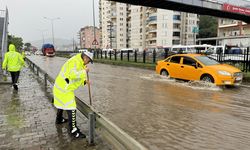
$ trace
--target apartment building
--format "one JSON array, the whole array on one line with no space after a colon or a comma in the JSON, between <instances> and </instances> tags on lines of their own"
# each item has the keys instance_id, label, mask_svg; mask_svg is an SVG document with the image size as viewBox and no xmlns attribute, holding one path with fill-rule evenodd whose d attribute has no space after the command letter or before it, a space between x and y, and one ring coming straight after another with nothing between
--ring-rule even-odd
<instances>
[{"instance_id":1,"label":"apartment building","mask_svg":"<svg viewBox=\"0 0 250 150\"><path fill-rule=\"evenodd\" d=\"M126 48L127 46L127 4L120 3L109 1L104 0L100 0L99 4L100 6L100 19L101 39L102 37L101 44L102 48L110 48L117 49Z\"/></svg>"},{"instance_id":2,"label":"apartment building","mask_svg":"<svg viewBox=\"0 0 250 150\"><path fill-rule=\"evenodd\" d=\"M250 24L245 23L245 22L229 19L219 19L218 24L218 35L219 37L236 36L250 35Z\"/></svg>"},{"instance_id":3,"label":"apartment building","mask_svg":"<svg viewBox=\"0 0 250 150\"><path fill-rule=\"evenodd\" d=\"M189 45L194 44L196 35L192 32L194 27L198 28L198 15L173 11L147 7L124 4L104 0L100 0L100 20L102 43L103 48L107 47L117 49L126 48L135 48L141 50L152 48L176 45L180 44Z\"/></svg>"},{"instance_id":4,"label":"apartment building","mask_svg":"<svg viewBox=\"0 0 250 150\"><path fill-rule=\"evenodd\" d=\"M181 40L180 44L185 45L194 45L196 42L196 37L198 33L197 33L199 21L199 16L197 14L187 13L181 12Z\"/></svg>"},{"instance_id":5,"label":"apartment building","mask_svg":"<svg viewBox=\"0 0 250 150\"><path fill-rule=\"evenodd\" d=\"M96 26L95 28L92 26L87 26L83 28L81 28L80 33L80 47L83 48L94 48L92 47L100 48L100 31ZM94 36L94 28L95 30L96 37L95 37ZM99 44L97 45L92 45L94 44ZM94 43L95 38L96 38L96 40Z\"/></svg>"},{"instance_id":6,"label":"apartment building","mask_svg":"<svg viewBox=\"0 0 250 150\"><path fill-rule=\"evenodd\" d=\"M180 34L179 32L178 37L174 36L173 31L173 16L174 12L169 10L158 9L154 8L147 8L147 12L146 29L146 48L153 48L167 46L172 46L174 41L175 40L181 41L180 40ZM179 44L179 42L176 43Z\"/></svg>"},{"instance_id":7,"label":"apartment building","mask_svg":"<svg viewBox=\"0 0 250 150\"><path fill-rule=\"evenodd\" d=\"M250 44L250 24L248 24L244 22L236 20L228 19L223 18L218 20L218 37L216 40L217 45L237 45L243 47L248 47Z\"/></svg>"},{"instance_id":8,"label":"apartment building","mask_svg":"<svg viewBox=\"0 0 250 150\"><path fill-rule=\"evenodd\" d=\"M146 7L136 6L131 5L128 9L130 9L130 11L129 15L131 19L128 22L129 26L128 26L130 33L130 40L129 47L133 48L140 49L140 50L145 49L146 45L146 11Z\"/></svg>"}]
</instances>

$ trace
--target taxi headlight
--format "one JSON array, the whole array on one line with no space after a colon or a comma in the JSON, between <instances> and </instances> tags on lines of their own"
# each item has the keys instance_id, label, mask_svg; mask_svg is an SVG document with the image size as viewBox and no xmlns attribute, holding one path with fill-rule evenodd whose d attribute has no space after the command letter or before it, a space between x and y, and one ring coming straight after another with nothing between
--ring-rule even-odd
<instances>
[{"instance_id":1,"label":"taxi headlight","mask_svg":"<svg viewBox=\"0 0 250 150\"><path fill-rule=\"evenodd\" d=\"M218 70L218 74L225 76L231 76L232 74L226 71L224 71L220 70L219 72Z\"/></svg>"}]
</instances>

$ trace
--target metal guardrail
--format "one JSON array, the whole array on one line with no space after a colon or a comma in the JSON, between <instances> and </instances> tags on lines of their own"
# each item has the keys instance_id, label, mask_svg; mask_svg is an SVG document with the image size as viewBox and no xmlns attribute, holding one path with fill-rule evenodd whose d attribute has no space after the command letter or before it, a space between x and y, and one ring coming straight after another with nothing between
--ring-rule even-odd
<instances>
[{"instance_id":1,"label":"metal guardrail","mask_svg":"<svg viewBox=\"0 0 250 150\"><path fill-rule=\"evenodd\" d=\"M77 108L85 117L89 119L89 116L93 116L94 113L96 123L94 123L90 121L89 125L93 125L89 127L89 128L96 129L95 131L98 133L108 142L116 149L123 150L147 150L146 148L130 136L117 126L95 110L91 107L79 99L81 98L76 97ZM52 85L55 81L54 78L49 75L48 75L46 71L42 69L34 63L27 57L26 56L26 60L33 71L35 73L38 75L40 73L44 74L44 84L45 90L47 87L47 81L49 81ZM94 141L89 141L90 144ZM89 133L93 135L95 134L93 133ZM91 139L92 138L88 139L91 140Z\"/></svg>"}]
</instances>

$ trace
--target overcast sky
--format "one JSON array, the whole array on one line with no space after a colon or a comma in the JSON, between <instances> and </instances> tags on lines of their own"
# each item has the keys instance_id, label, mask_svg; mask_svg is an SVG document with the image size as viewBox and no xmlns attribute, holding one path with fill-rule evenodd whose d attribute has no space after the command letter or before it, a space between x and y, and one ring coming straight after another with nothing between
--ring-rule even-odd
<instances>
[{"instance_id":1,"label":"overcast sky","mask_svg":"<svg viewBox=\"0 0 250 150\"><path fill-rule=\"evenodd\" d=\"M42 30L48 30L44 32L45 38L51 38L51 22L42 18L45 17L54 18L59 17L62 19L58 20L54 20L54 30L55 38L73 39L73 36L77 38L77 33L80 29L82 27L89 25L93 25L92 12L92 4L93 0L0 0L0 9L5 9L6 5L8 7L10 20L9 29L10 34L14 34L23 38L25 42L38 40L42 39ZM99 26L98 17L99 17L98 10L98 1L100 0L95 0L96 16L96 25ZM244 3L243 0L219 0L222 1L229 1L232 3L238 2L238 4Z\"/></svg>"},{"instance_id":2,"label":"overcast sky","mask_svg":"<svg viewBox=\"0 0 250 150\"><path fill-rule=\"evenodd\" d=\"M45 38L52 38L51 31L51 22L42 17L55 18L59 17L62 19L54 21L54 30L55 38L73 39L73 36L77 37L77 33L80 29L82 27L89 25L93 25L92 9L93 7L93 0L0 0L0 9L5 9L6 5L9 11L9 33L23 38L25 42L29 41L42 40L42 31L38 30L48 30L44 32ZM96 20L98 21L98 0L95 0L96 16ZM98 27L100 22L95 22Z\"/></svg>"}]
</instances>

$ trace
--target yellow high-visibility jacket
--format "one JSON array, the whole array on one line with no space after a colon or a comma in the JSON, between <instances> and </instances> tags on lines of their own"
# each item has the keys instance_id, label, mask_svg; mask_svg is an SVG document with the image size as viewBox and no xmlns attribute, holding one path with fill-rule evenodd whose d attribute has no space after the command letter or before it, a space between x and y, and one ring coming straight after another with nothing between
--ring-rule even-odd
<instances>
[{"instance_id":1,"label":"yellow high-visibility jacket","mask_svg":"<svg viewBox=\"0 0 250 150\"><path fill-rule=\"evenodd\" d=\"M84 82L86 79L86 70L85 72L86 66L81 58L81 54L78 54L68 60L63 66L59 74L56 79L53 89L54 101L54 106L59 109L68 110L74 110L76 109L76 105L74 92L80 85L84 86ZM65 79L68 79L69 83L67 83Z\"/></svg>"},{"instance_id":2,"label":"yellow high-visibility jacket","mask_svg":"<svg viewBox=\"0 0 250 150\"><path fill-rule=\"evenodd\" d=\"M24 62L23 58L21 54L17 52L16 51L15 45L11 44L9 46L9 52L5 53L4 60L2 65L2 69L5 70L6 70L6 67L8 71L13 72L20 71L24 64Z\"/></svg>"}]
</instances>

